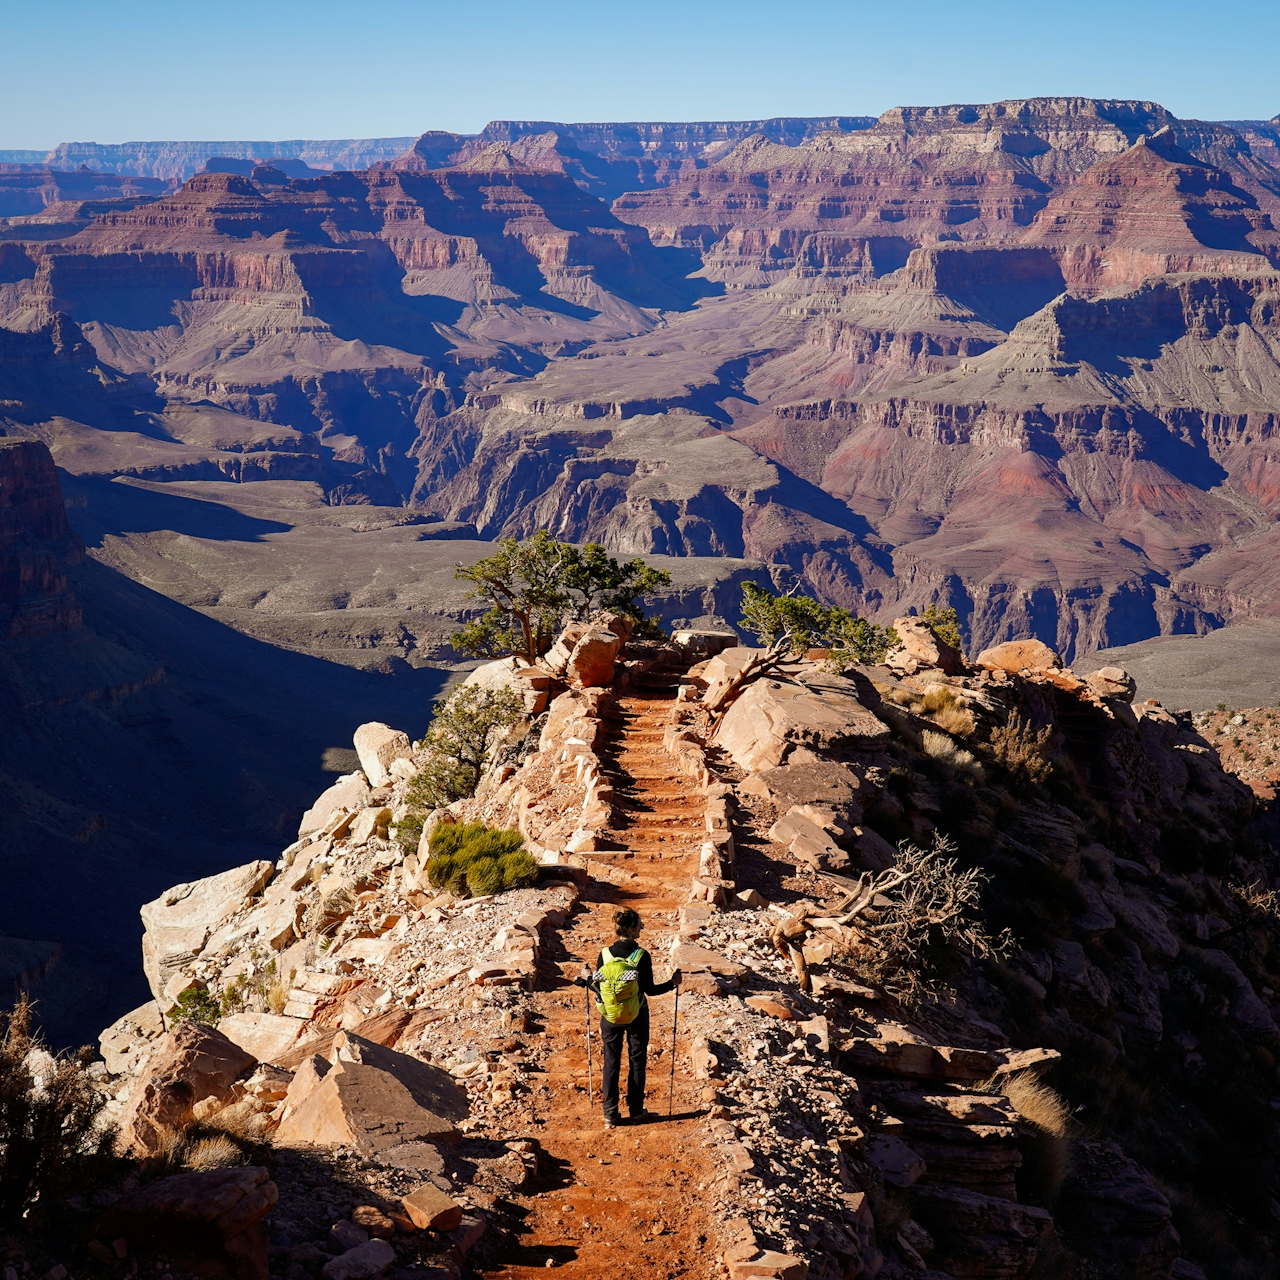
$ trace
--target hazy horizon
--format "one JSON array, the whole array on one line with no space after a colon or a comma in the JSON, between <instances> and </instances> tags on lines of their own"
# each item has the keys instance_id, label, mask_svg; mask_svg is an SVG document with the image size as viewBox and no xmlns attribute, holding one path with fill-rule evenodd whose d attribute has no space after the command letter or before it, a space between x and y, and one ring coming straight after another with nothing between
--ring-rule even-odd
<instances>
[{"instance_id":1,"label":"hazy horizon","mask_svg":"<svg viewBox=\"0 0 1280 1280\"><path fill-rule=\"evenodd\" d=\"M6 15L6 75L0 86L0 149L45 151L63 142L286 140L415 136L431 128L474 134L493 118L580 122L646 120L740 120L780 116L877 115L895 106L986 102L1023 97L1062 96L1154 100L1180 117L1216 120L1271 119L1280 109L1273 67L1280 40L1280 6L1236 0L1216 7L1212 20L1188 0L1111 4L1087 0L1070 8L996 0L975 20L936 0L905 8L877 3L804 0L781 11L758 0L702 0L691 5L659 0L611 11L576 0L519 5L511 0L479 0L469 5L380 0L356 13L330 0L227 1L215 9L161 6L156 0L126 0L109 7L67 0Z\"/></svg>"}]
</instances>

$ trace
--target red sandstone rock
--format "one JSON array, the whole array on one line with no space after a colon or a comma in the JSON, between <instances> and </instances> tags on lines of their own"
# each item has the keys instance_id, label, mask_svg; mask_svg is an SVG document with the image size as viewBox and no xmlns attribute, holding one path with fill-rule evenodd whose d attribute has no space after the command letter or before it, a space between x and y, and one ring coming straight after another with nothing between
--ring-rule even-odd
<instances>
[{"instance_id":1,"label":"red sandstone rock","mask_svg":"<svg viewBox=\"0 0 1280 1280\"><path fill-rule=\"evenodd\" d=\"M1016 673L1022 670L1050 671L1062 668L1062 661L1059 655L1038 639L1007 642L982 651L976 660L978 665L996 668Z\"/></svg>"},{"instance_id":2,"label":"red sandstone rock","mask_svg":"<svg viewBox=\"0 0 1280 1280\"><path fill-rule=\"evenodd\" d=\"M83 545L69 528L56 471L47 446L39 441L0 438L0 638L34 638L74 629L81 625L81 611L67 587L66 569L83 560ZM0 335L0 361L5 342L21 343L28 335ZM65 329L70 323L60 317L58 325Z\"/></svg>"},{"instance_id":3,"label":"red sandstone rock","mask_svg":"<svg viewBox=\"0 0 1280 1280\"><path fill-rule=\"evenodd\" d=\"M1226 272L1254 270L1268 265L1252 238L1267 246L1271 229L1253 197L1233 186L1227 174L1179 150L1167 129L1153 139L1143 139L1119 157L1096 164L1038 214L1025 242L1047 246L1059 260L1068 286L1077 292L1095 293L1120 286L1137 286L1150 275L1199 271Z\"/></svg>"},{"instance_id":4,"label":"red sandstone rock","mask_svg":"<svg viewBox=\"0 0 1280 1280\"><path fill-rule=\"evenodd\" d=\"M426 1184L402 1198L402 1204L411 1221L419 1229L446 1232L456 1229L461 1223L462 1207L432 1184Z\"/></svg>"},{"instance_id":5,"label":"red sandstone rock","mask_svg":"<svg viewBox=\"0 0 1280 1280\"><path fill-rule=\"evenodd\" d=\"M195 1022L182 1022L156 1046L141 1072L120 1121L120 1142L123 1148L141 1155L156 1151L165 1136L183 1129L191 1120L193 1105L211 1097L227 1104L233 1100L232 1084L256 1065L255 1059L215 1029Z\"/></svg>"}]
</instances>

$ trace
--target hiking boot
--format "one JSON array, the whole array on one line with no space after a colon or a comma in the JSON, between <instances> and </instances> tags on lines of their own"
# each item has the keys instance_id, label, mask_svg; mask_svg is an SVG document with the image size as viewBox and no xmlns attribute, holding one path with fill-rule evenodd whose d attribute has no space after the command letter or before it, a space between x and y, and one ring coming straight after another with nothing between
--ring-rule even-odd
<instances>
[{"instance_id":1,"label":"hiking boot","mask_svg":"<svg viewBox=\"0 0 1280 1280\"><path fill-rule=\"evenodd\" d=\"M653 1120L657 1118L654 1113L642 1107L641 1109L630 1111L630 1123L644 1123Z\"/></svg>"},{"instance_id":2,"label":"hiking boot","mask_svg":"<svg viewBox=\"0 0 1280 1280\"><path fill-rule=\"evenodd\" d=\"M622 1119L620 1115L606 1115L604 1118L604 1126L606 1130L611 1130L621 1125Z\"/></svg>"}]
</instances>

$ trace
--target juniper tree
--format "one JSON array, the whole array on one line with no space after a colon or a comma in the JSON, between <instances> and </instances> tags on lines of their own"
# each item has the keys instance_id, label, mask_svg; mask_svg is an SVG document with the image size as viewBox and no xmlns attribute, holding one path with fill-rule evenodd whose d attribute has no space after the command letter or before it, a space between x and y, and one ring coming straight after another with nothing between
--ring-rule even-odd
<instances>
[{"instance_id":1,"label":"juniper tree","mask_svg":"<svg viewBox=\"0 0 1280 1280\"><path fill-rule=\"evenodd\" d=\"M648 622L638 601L672 582L668 572L650 567L638 556L621 564L595 542L580 548L553 538L546 530L540 530L530 539L503 538L496 553L470 566L457 565L455 577L475 584L467 597L489 605L484 615L464 625L452 638L453 646L482 658L512 655L529 665L549 649L558 630L568 618L584 618L599 608L627 616L642 627Z\"/></svg>"}]
</instances>

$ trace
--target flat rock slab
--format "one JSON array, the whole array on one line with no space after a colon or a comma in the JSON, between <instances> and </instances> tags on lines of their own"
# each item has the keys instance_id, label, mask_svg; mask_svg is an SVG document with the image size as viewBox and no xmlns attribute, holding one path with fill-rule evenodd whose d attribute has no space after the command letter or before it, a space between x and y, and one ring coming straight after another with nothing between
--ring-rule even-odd
<instances>
[{"instance_id":1,"label":"flat rock slab","mask_svg":"<svg viewBox=\"0 0 1280 1280\"><path fill-rule=\"evenodd\" d=\"M802 746L817 751L853 748L871 750L885 745L889 739L889 728L851 694L829 690L816 691L794 684L764 678L750 685L729 708L712 740L739 766L752 772L778 767L792 748Z\"/></svg>"},{"instance_id":2,"label":"flat rock slab","mask_svg":"<svg viewBox=\"0 0 1280 1280\"><path fill-rule=\"evenodd\" d=\"M739 788L750 794L757 794L786 808L811 804L829 805L839 810L859 803L865 791L857 774L847 765L835 762L808 764L792 764L766 769L748 778Z\"/></svg>"},{"instance_id":3,"label":"flat rock slab","mask_svg":"<svg viewBox=\"0 0 1280 1280\"><path fill-rule=\"evenodd\" d=\"M672 965L683 970L705 970L718 975L730 977L740 976L746 972L746 967L715 952L691 943L682 943L673 948L671 956Z\"/></svg>"},{"instance_id":4,"label":"flat rock slab","mask_svg":"<svg viewBox=\"0 0 1280 1280\"><path fill-rule=\"evenodd\" d=\"M804 1019L804 1013L796 1008L789 1000L779 994L755 995L745 997L744 1004L755 1011L781 1020L800 1021Z\"/></svg>"},{"instance_id":5,"label":"flat rock slab","mask_svg":"<svg viewBox=\"0 0 1280 1280\"><path fill-rule=\"evenodd\" d=\"M378 1161L404 1167L422 1167L421 1161L409 1158L432 1144L457 1142L459 1135L454 1123L470 1114L466 1093L444 1070L342 1031L336 1035L327 1053L333 1065L283 1118L273 1138L278 1145L347 1145Z\"/></svg>"}]
</instances>

